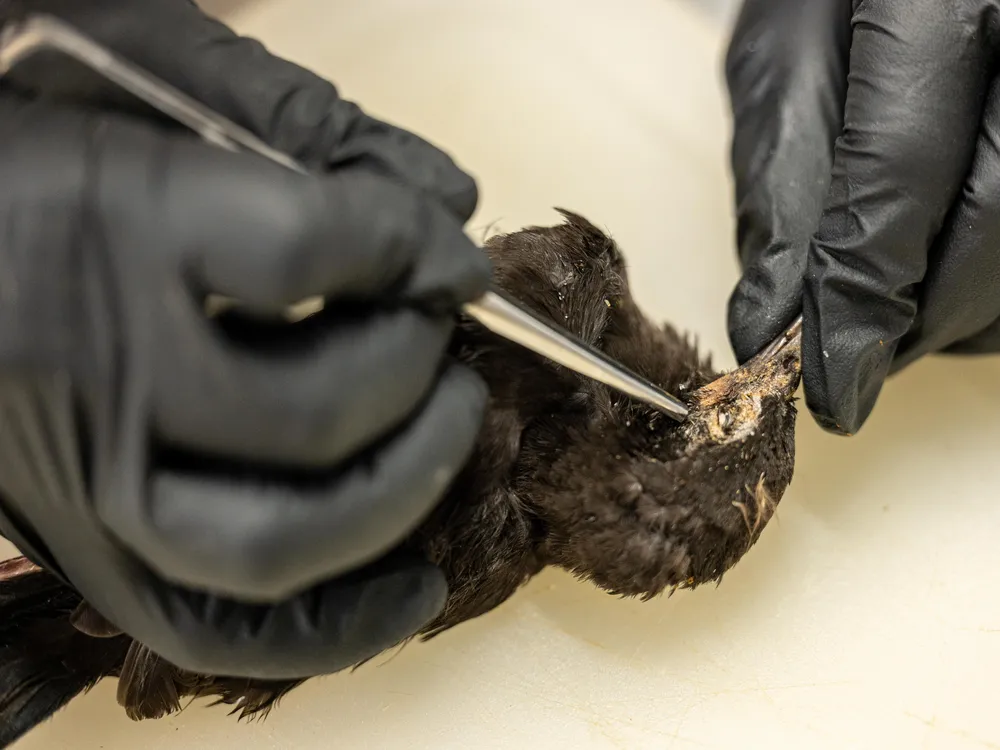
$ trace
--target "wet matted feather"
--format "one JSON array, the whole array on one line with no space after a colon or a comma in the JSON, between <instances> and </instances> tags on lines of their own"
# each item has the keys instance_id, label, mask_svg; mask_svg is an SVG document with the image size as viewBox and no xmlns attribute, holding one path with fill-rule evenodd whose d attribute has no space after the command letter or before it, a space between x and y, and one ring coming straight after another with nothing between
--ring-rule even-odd
<instances>
[{"instance_id":1,"label":"wet matted feather","mask_svg":"<svg viewBox=\"0 0 1000 750\"><path fill-rule=\"evenodd\" d=\"M722 377L684 334L648 320L632 298L622 252L610 237L579 215L563 211L564 223L497 236L485 243L500 287L669 392L681 395L692 412L683 425L494 335L469 319L460 320L449 353L480 373L490 386L490 402L473 456L438 507L402 545L433 560L444 572L450 587L445 609L420 635L428 638L497 607L547 564L562 567L614 594L650 598L663 592L719 580L756 542L792 479L794 459L795 393L799 380L799 349L795 341ZM55 578L22 559L0 566L0 747L10 742L104 677L119 677L118 699L132 719L156 718L177 711L186 699L210 696L242 716L262 716L299 681L272 682L193 674L178 669L127 637Z\"/></svg>"}]
</instances>

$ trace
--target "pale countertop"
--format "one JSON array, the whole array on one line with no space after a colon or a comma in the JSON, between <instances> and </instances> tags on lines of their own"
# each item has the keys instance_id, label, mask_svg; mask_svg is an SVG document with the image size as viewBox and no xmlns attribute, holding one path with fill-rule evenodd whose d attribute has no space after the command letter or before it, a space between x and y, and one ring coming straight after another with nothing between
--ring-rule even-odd
<instances>
[{"instance_id":1,"label":"pale countertop","mask_svg":"<svg viewBox=\"0 0 1000 750\"><path fill-rule=\"evenodd\" d=\"M171 720L134 724L116 707L112 684L98 688L20 743L16 750L259 750L499 748L627 748L966 750L1000 747L997 680L1000 676L1000 508L996 462L1000 435L1000 360L950 361L924 362L890 383L871 422L850 441L824 435L805 417L799 429L797 477L760 542L722 584L644 604L614 599L559 572L544 573L502 608L424 645L414 645L357 671L313 682L292 694L264 724L239 724L222 710L195 706ZM676 0L364 0L260 0L230 16L239 29L339 82L346 95L449 148L481 181L483 201L471 229L555 221L554 204L572 209L611 229L630 259L637 297L651 313L690 329L729 366L723 305L735 277L727 155L729 126L719 75L723 38L709 19Z\"/></svg>"}]
</instances>

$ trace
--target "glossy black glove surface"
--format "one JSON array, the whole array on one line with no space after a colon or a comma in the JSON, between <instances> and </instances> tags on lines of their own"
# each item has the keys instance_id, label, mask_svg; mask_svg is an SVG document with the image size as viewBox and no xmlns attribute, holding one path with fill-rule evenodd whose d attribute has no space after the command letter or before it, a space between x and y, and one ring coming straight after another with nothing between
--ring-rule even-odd
<instances>
[{"instance_id":1,"label":"glossy black glove surface","mask_svg":"<svg viewBox=\"0 0 1000 750\"><path fill-rule=\"evenodd\" d=\"M252 155L232 154L201 143L176 127L109 108L115 96L99 88L68 90L73 105L37 94L67 87L58 62L47 58L18 70L0 99L0 451L1 531L39 562L62 574L107 618L179 666L216 674L285 679L335 671L405 639L438 612L447 591L440 570L391 550L427 514L466 459L476 437L486 395L480 379L443 358L459 304L479 296L489 284L489 263L461 230L476 204L475 185L446 155L416 137L367 117L324 82L210 20L185 0L145 1L26 2L27 9L53 13L324 173L305 178ZM328 298L328 310L290 330L276 322L276 311L314 294ZM210 320L203 311L209 292L236 297L254 314Z\"/></svg>"},{"instance_id":2,"label":"glossy black glove surface","mask_svg":"<svg viewBox=\"0 0 1000 750\"><path fill-rule=\"evenodd\" d=\"M747 0L737 23L727 59L727 75L735 119L733 163L737 187L740 254L745 273L729 304L730 335L739 360L746 360L778 334L801 309L804 317L803 368L807 404L822 425L847 435L859 430L871 411L886 376L927 353L943 351L978 353L1000 351L1000 89L994 76L1000 49L1000 14L995 3L984 0L880 0Z\"/></svg>"}]
</instances>

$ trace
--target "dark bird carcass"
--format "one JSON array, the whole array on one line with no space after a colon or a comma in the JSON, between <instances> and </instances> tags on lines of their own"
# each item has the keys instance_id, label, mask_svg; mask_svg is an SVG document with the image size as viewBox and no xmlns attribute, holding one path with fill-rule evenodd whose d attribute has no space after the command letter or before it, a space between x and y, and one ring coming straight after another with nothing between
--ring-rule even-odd
<instances>
[{"instance_id":1,"label":"dark bird carcass","mask_svg":"<svg viewBox=\"0 0 1000 750\"><path fill-rule=\"evenodd\" d=\"M613 594L649 598L678 587L692 587L720 579L755 543L793 477L795 411L793 396L799 384L799 340L791 334L734 372L720 376L689 340L669 325L656 325L643 314L631 296L623 255L613 239L580 216L564 211L565 223L494 237L485 245L495 264L495 282L536 311L573 332L688 404L691 415L681 424L494 335L471 320L462 320L452 341L451 354L477 370L489 384L492 399L472 459L440 505L404 543L428 557L444 570L450 588L445 610L419 634L428 638L496 608L547 565L559 566ZM9 744L106 676L118 679L118 700L132 719L156 718L177 711L187 697L212 697L244 716L263 714L299 682L267 682L188 673L174 667L116 628L63 583L21 557L0 566L0 747Z\"/></svg>"}]
</instances>

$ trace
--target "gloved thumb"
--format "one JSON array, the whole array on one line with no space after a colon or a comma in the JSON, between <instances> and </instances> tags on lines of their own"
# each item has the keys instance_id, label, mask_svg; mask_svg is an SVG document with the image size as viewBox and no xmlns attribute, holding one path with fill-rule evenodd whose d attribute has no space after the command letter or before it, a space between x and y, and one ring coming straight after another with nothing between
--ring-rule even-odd
<instances>
[{"instance_id":1,"label":"gloved thumb","mask_svg":"<svg viewBox=\"0 0 1000 750\"><path fill-rule=\"evenodd\" d=\"M726 59L726 76L735 123L731 157L735 182L738 248L743 274L729 301L728 324L730 339L739 363L746 361L777 337L800 312L809 240L817 228L829 182L835 140L842 127L851 32L851 4L842 0L746 0L736 23Z\"/></svg>"}]
</instances>

